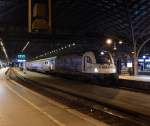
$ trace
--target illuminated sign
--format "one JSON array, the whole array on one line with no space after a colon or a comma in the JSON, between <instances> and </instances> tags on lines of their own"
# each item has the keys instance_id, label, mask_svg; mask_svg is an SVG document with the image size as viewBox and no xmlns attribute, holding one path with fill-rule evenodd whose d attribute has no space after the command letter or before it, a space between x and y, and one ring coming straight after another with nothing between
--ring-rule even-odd
<instances>
[{"instance_id":1,"label":"illuminated sign","mask_svg":"<svg viewBox=\"0 0 150 126\"><path fill-rule=\"evenodd\" d=\"M21 55L18 55L18 59L25 59L26 58L25 54Z\"/></svg>"},{"instance_id":2,"label":"illuminated sign","mask_svg":"<svg viewBox=\"0 0 150 126\"><path fill-rule=\"evenodd\" d=\"M130 62L131 63L127 63L127 67L130 68L134 67L132 66L134 65Z\"/></svg>"},{"instance_id":3,"label":"illuminated sign","mask_svg":"<svg viewBox=\"0 0 150 126\"><path fill-rule=\"evenodd\" d=\"M17 61L20 62L25 62L26 60L26 55L23 53L19 53L17 56Z\"/></svg>"},{"instance_id":4,"label":"illuminated sign","mask_svg":"<svg viewBox=\"0 0 150 126\"><path fill-rule=\"evenodd\" d=\"M16 60L19 62L25 62L27 60Z\"/></svg>"}]
</instances>

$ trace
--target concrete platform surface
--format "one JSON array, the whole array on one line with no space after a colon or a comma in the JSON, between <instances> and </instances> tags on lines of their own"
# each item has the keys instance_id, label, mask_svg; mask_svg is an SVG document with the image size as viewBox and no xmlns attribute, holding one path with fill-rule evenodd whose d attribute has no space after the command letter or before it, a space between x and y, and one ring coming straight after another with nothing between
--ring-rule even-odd
<instances>
[{"instance_id":1,"label":"concrete platform surface","mask_svg":"<svg viewBox=\"0 0 150 126\"><path fill-rule=\"evenodd\" d=\"M150 76L146 75L141 75L133 76L125 75L121 75L120 74L119 79L129 80L136 81L149 82L150 84Z\"/></svg>"},{"instance_id":2,"label":"concrete platform surface","mask_svg":"<svg viewBox=\"0 0 150 126\"><path fill-rule=\"evenodd\" d=\"M137 92L130 91L126 90L111 88L99 86L98 85L84 84L82 82L78 82L69 80L65 80L58 78L53 77L49 75L46 75L34 72L26 71L26 74L16 69L15 70L16 72L22 76L23 76L26 78L42 84L57 88L62 90L71 92L72 93L77 94L81 96L90 98L97 101L109 104L131 111L149 116L150 116L150 95Z\"/></svg>"},{"instance_id":3,"label":"concrete platform surface","mask_svg":"<svg viewBox=\"0 0 150 126\"><path fill-rule=\"evenodd\" d=\"M31 90L26 88L15 82L5 77L5 73L6 69L0 69L0 126L108 126L108 125L104 123L94 119L93 118L76 111L66 106L54 101Z\"/></svg>"}]
</instances>

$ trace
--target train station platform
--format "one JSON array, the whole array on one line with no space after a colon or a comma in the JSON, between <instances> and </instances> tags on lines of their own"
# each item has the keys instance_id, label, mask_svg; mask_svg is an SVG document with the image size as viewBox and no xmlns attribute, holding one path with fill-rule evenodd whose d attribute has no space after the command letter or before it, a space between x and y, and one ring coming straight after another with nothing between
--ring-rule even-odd
<instances>
[{"instance_id":1,"label":"train station platform","mask_svg":"<svg viewBox=\"0 0 150 126\"><path fill-rule=\"evenodd\" d=\"M71 108L55 101L44 96L21 85L14 81L9 79L10 78L6 78L5 73L7 69L0 69L0 126L108 126L108 125L100 121L94 119Z\"/></svg>"},{"instance_id":2,"label":"train station platform","mask_svg":"<svg viewBox=\"0 0 150 126\"><path fill-rule=\"evenodd\" d=\"M120 86L121 86L134 89L141 90L145 91L146 92L150 93L150 76L146 75L140 75L134 76L124 75L120 75L119 78L119 82Z\"/></svg>"},{"instance_id":3,"label":"train station platform","mask_svg":"<svg viewBox=\"0 0 150 126\"><path fill-rule=\"evenodd\" d=\"M108 104L114 106L114 107L123 109L130 112L139 114L143 115L148 116L150 117L150 95L138 92L134 92L134 91L120 89L107 87L103 87L98 85L94 85L87 83L79 82L68 80L52 77L52 76L34 72L28 71L27 70L25 75L23 72L16 69L13 70L16 72L17 72L17 74L23 77L38 83L55 88L62 90L87 98L91 99L98 102Z\"/></svg>"},{"instance_id":4,"label":"train station platform","mask_svg":"<svg viewBox=\"0 0 150 126\"><path fill-rule=\"evenodd\" d=\"M120 74L119 79L130 80L135 81L148 82L150 85L150 76L146 75L141 75L133 76L125 75L121 75Z\"/></svg>"}]
</instances>

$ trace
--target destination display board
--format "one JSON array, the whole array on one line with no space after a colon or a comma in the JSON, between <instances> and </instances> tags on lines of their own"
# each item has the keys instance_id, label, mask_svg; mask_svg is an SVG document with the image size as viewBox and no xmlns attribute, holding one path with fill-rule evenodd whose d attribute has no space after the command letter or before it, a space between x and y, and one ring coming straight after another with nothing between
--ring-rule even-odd
<instances>
[{"instance_id":1,"label":"destination display board","mask_svg":"<svg viewBox=\"0 0 150 126\"><path fill-rule=\"evenodd\" d=\"M22 52L18 54L17 57L17 61L20 62L25 62L26 61L26 57L25 53L22 53Z\"/></svg>"}]
</instances>

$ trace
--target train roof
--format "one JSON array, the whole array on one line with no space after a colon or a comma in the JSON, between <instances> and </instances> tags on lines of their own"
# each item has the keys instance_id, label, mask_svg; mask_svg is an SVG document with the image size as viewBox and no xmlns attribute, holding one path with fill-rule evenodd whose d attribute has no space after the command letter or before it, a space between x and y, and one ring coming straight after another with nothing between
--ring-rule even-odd
<instances>
[{"instance_id":1,"label":"train roof","mask_svg":"<svg viewBox=\"0 0 150 126\"><path fill-rule=\"evenodd\" d=\"M78 49L74 50L75 49L66 50L61 52L57 52L52 54L48 53L45 55L40 56L29 60L30 61L36 61L34 60L38 61L36 60L47 59L53 57L57 57L71 55L78 55L82 56L85 52L93 52L96 58L96 60L99 60L100 50L90 49L86 49L85 47L85 49L81 51L79 46Z\"/></svg>"},{"instance_id":2,"label":"train roof","mask_svg":"<svg viewBox=\"0 0 150 126\"><path fill-rule=\"evenodd\" d=\"M61 56L74 55L78 55L82 56L85 52L94 52L95 55L95 51L93 50L86 50L82 51L78 50L74 51L75 50L69 50L71 51L57 52L59 53L49 54L43 55L36 58L34 58L27 61L32 61L37 60L44 59L52 57L56 57L59 56L57 57Z\"/></svg>"}]
</instances>

